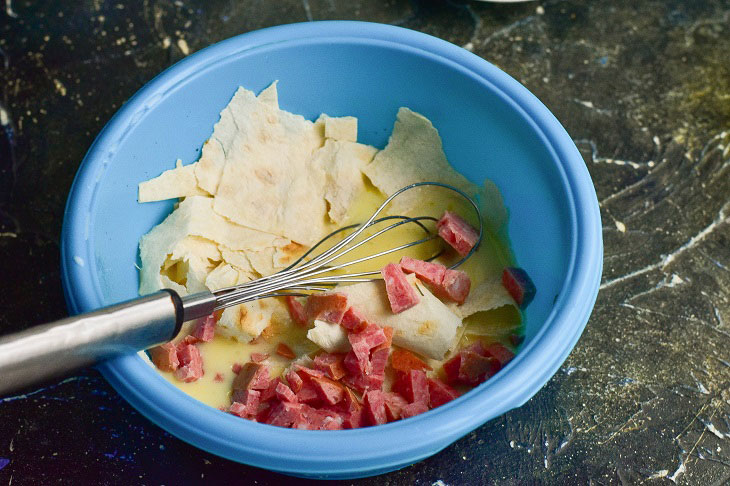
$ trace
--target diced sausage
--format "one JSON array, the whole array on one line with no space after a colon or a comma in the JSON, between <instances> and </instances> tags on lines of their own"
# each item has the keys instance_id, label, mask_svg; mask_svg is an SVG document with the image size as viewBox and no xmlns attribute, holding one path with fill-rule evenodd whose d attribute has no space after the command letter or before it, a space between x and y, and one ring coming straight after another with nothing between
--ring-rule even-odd
<instances>
[{"instance_id":1,"label":"diced sausage","mask_svg":"<svg viewBox=\"0 0 730 486\"><path fill-rule=\"evenodd\" d=\"M294 421L293 428L311 430L335 430L342 429L344 421L340 414L332 410L316 409L306 405L303 405L300 410L300 415L297 421Z\"/></svg>"},{"instance_id":2,"label":"diced sausage","mask_svg":"<svg viewBox=\"0 0 730 486\"><path fill-rule=\"evenodd\" d=\"M239 363L233 363L231 367L231 371L232 370L234 374L239 374L241 371L243 367L243 364Z\"/></svg>"},{"instance_id":3,"label":"diced sausage","mask_svg":"<svg viewBox=\"0 0 730 486\"><path fill-rule=\"evenodd\" d=\"M381 328L386 339L381 343L373 347L372 351L383 349L387 349L390 350L392 344L392 340L394 332L393 327L385 326Z\"/></svg>"},{"instance_id":4,"label":"diced sausage","mask_svg":"<svg viewBox=\"0 0 730 486\"><path fill-rule=\"evenodd\" d=\"M224 377L222 373L216 373L216 374L214 377L213 381L219 383L224 381Z\"/></svg>"},{"instance_id":5,"label":"diced sausage","mask_svg":"<svg viewBox=\"0 0 730 486\"><path fill-rule=\"evenodd\" d=\"M421 370L411 370L407 372L399 372L396 380L392 387L394 391L403 396L409 403L420 402L429 403L429 395L428 384L425 372Z\"/></svg>"},{"instance_id":6,"label":"diced sausage","mask_svg":"<svg viewBox=\"0 0 730 486\"><path fill-rule=\"evenodd\" d=\"M524 340L525 336L523 335L514 334L510 334L509 339L510 343L513 347L517 348Z\"/></svg>"},{"instance_id":7,"label":"diced sausage","mask_svg":"<svg viewBox=\"0 0 730 486\"><path fill-rule=\"evenodd\" d=\"M367 323L364 317L357 311L351 306L345 313L340 323L343 327L349 331L357 333L362 331L366 327Z\"/></svg>"},{"instance_id":8,"label":"diced sausage","mask_svg":"<svg viewBox=\"0 0 730 486\"><path fill-rule=\"evenodd\" d=\"M348 307L346 295L341 293L317 293L310 295L307 299L306 310L306 314L309 320L317 319L334 324L340 324L341 321Z\"/></svg>"},{"instance_id":9,"label":"diced sausage","mask_svg":"<svg viewBox=\"0 0 730 486\"><path fill-rule=\"evenodd\" d=\"M357 410L349 412L345 412L341 414L343 417L343 428L348 429L352 429L361 427L365 425L364 420L364 409L363 408Z\"/></svg>"},{"instance_id":10,"label":"diced sausage","mask_svg":"<svg viewBox=\"0 0 730 486\"><path fill-rule=\"evenodd\" d=\"M514 358L514 353L508 349L503 345L497 342L491 344L485 348L486 354L492 357L497 359L500 363L503 368L506 364Z\"/></svg>"},{"instance_id":11,"label":"diced sausage","mask_svg":"<svg viewBox=\"0 0 730 486\"><path fill-rule=\"evenodd\" d=\"M283 383L282 379L278 377L270 381L269 386L265 390L261 390L260 400L262 403L276 398L276 390L279 383Z\"/></svg>"},{"instance_id":12,"label":"diced sausage","mask_svg":"<svg viewBox=\"0 0 730 486\"><path fill-rule=\"evenodd\" d=\"M461 364L461 354L457 354L445 362L444 361L443 367L444 373L446 377L447 382L451 384L455 384L459 383L459 371Z\"/></svg>"},{"instance_id":13,"label":"diced sausage","mask_svg":"<svg viewBox=\"0 0 730 486\"><path fill-rule=\"evenodd\" d=\"M447 268L443 265L436 263L428 262L404 256L401 259L399 264L404 272L409 273L415 273L418 278L425 283L435 287L441 286Z\"/></svg>"},{"instance_id":14,"label":"diced sausage","mask_svg":"<svg viewBox=\"0 0 730 486\"><path fill-rule=\"evenodd\" d=\"M421 402L415 402L409 404L402 408L401 413L401 418L403 419L411 417L428 411L428 407L427 403Z\"/></svg>"},{"instance_id":15,"label":"diced sausage","mask_svg":"<svg viewBox=\"0 0 730 486\"><path fill-rule=\"evenodd\" d=\"M276 353L281 356L289 359L293 359L297 356L289 346L282 342L278 342L276 350Z\"/></svg>"},{"instance_id":16,"label":"diced sausage","mask_svg":"<svg viewBox=\"0 0 730 486\"><path fill-rule=\"evenodd\" d=\"M462 256L466 255L472 249L479 239L479 232L457 214L445 210L444 214L437 223L437 228L439 236L457 251Z\"/></svg>"},{"instance_id":17,"label":"diced sausage","mask_svg":"<svg viewBox=\"0 0 730 486\"><path fill-rule=\"evenodd\" d=\"M381 271L385 284L386 291L392 312L397 314L406 310L416 305L420 300L414 288L409 283L399 264L390 264L385 266Z\"/></svg>"},{"instance_id":18,"label":"diced sausage","mask_svg":"<svg viewBox=\"0 0 730 486\"><path fill-rule=\"evenodd\" d=\"M266 423L273 425L284 427L291 427L296 422L300 420L303 405L299 403L285 402L277 402L271 409L266 420Z\"/></svg>"},{"instance_id":19,"label":"diced sausage","mask_svg":"<svg viewBox=\"0 0 730 486\"><path fill-rule=\"evenodd\" d=\"M204 342L207 342L212 340L215 334L216 322L215 316L212 314L203 319L199 320L191 334L197 339Z\"/></svg>"},{"instance_id":20,"label":"diced sausage","mask_svg":"<svg viewBox=\"0 0 730 486\"><path fill-rule=\"evenodd\" d=\"M255 363L260 363L264 361L269 358L269 354L265 353L261 353L255 352L256 353L251 353L250 360Z\"/></svg>"},{"instance_id":21,"label":"diced sausage","mask_svg":"<svg viewBox=\"0 0 730 486\"><path fill-rule=\"evenodd\" d=\"M379 425L387 423L387 418L385 408L385 396L383 392L379 390L374 390L364 393L364 406L366 422L370 425Z\"/></svg>"},{"instance_id":22,"label":"diced sausage","mask_svg":"<svg viewBox=\"0 0 730 486\"><path fill-rule=\"evenodd\" d=\"M375 324L368 324L364 330L358 333L349 333L348 338L354 350L356 346L360 346L368 351L388 341L388 337L385 330Z\"/></svg>"},{"instance_id":23,"label":"diced sausage","mask_svg":"<svg viewBox=\"0 0 730 486\"><path fill-rule=\"evenodd\" d=\"M338 353L321 353L314 358L314 365L315 369L322 371L325 375L334 380L338 380L345 376L346 372L343 362L345 355Z\"/></svg>"},{"instance_id":24,"label":"diced sausage","mask_svg":"<svg viewBox=\"0 0 730 486\"><path fill-rule=\"evenodd\" d=\"M394 392L385 392L385 409L386 415L388 422L399 420L401 417L401 412L404 406L408 405L408 401L399 394Z\"/></svg>"},{"instance_id":25,"label":"diced sausage","mask_svg":"<svg viewBox=\"0 0 730 486\"><path fill-rule=\"evenodd\" d=\"M304 403L315 405L319 405L322 401L318 392L316 388L312 382L308 381L304 381L300 390L296 394L298 401Z\"/></svg>"},{"instance_id":26,"label":"diced sausage","mask_svg":"<svg viewBox=\"0 0 730 486\"><path fill-rule=\"evenodd\" d=\"M437 379L428 379L429 399L430 408L434 408L442 405L458 397L459 395L458 391L448 385Z\"/></svg>"},{"instance_id":27,"label":"diced sausage","mask_svg":"<svg viewBox=\"0 0 730 486\"><path fill-rule=\"evenodd\" d=\"M407 372L414 369L417 370L431 370L432 368L426 363L410 351L401 348L393 349L391 356L391 367L398 371Z\"/></svg>"},{"instance_id":28,"label":"diced sausage","mask_svg":"<svg viewBox=\"0 0 730 486\"><path fill-rule=\"evenodd\" d=\"M162 371L175 371L179 366L179 362L177 354L177 347L171 343L167 343L160 346L152 347L149 351L150 358L157 368Z\"/></svg>"},{"instance_id":29,"label":"diced sausage","mask_svg":"<svg viewBox=\"0 0 730 486\"><path fill-rule=\"evenodd\" d=\"M306 326L308 321L304 306L302 304L296 297L292 296L287 296L285 299L290 316L292 320L297 324L303 327Z\"/></svg>"},{"instance_id":30,"label":"diced sausage","mask_svg":"<svg viewBox=\"0 0 730 486\"><path fill-rule=\"evenodd\" d=\"M536 287L524 269L513 267L509 267L504 269L502 276L502 284L522 310L532 301L536 293Z\"/></svg>"},{"instance_id":31,"label":"diced sausage","mask_svg":"<svg viewBox=\"0 0 730 486\"><path fill-rule=\"evenodd\" d=\"M179 368L174 372L177 379L184 382L191 382L196 380L203 376L204 372L203 367L203 361L197 346L191 344L187 344L178 348L177 354L179 362Z\"/></svg>"},{"instance_id":32,"label":"diced sausage","mask_svg":"<svg viewBox=\"0 0 730 486\"><path fill-rule=\"evenodd\" d=\"M343 385L326 377L316 378L312 377L311 382L315 389L320 399L327 404L333 405L341 401L344 395L344 389Z\"/></svg>"},{"instance_id":33,"label":"diced sausage","mask_svg":"<svg viewBox=\"0 0 730 486\"><path fill-rule=\"evenodd\" d=\"M282 401L289 402L297 402L298 400L294 392L290 388L290 387L281 382L279 382L276 387L275 392L277 398Z\"/></svg>"},{"instance_id":34,"label":"diced sausage","mask_svg":"<svg viewBox=\"0 0 730 486\"><path fill-rule=\"evenodd\" d=\"M239 400L232 403L228 411L233 414L243 418L249 418L257 414L260 398L260 392L256 390L247 390L240 394Z\"/></svg>"},{"instance_id":35,"label":"diced sausage","mask_svg":"<svg viewBox=\"0 0 730 486\"><path fill-rule=\"evenodd\" d=\"M469 293L471 285L470 279L466 273L461 271L448 269L445 273L441 286L437 289L436 293L440 296L447 298L460 304L463 304Z\"/></svg>"},{"instance_id":36,"label":"diced sausage","mask_svg":"<svg viewBox=\"0 0 730 486\"><path fill-rule=\"evenodd\" d=\"M286 375L286 379L291 389L296 393L300 391L303 385L303 381L299 374L294 371L289 371Z\"/></svg>"},{"instance_id":37,"label":"diced sausage","mask_svg":"<svg viewBox=\"0 0 730 486\"><path fill-rule=\"evenodd\" d=\"M235 378L232 385L233 395L233 401L241 401L237 399L241 392L252 389L259 390L264 390L268 388L270 384L269 372L267 367L259 363L248 362L242 366L240 371Z\"/></svg>"},{"instance_id":38,"label":"diced sausage","mask_svg":"<svg viewBox=\"0 0 730 486\"><path fill-rule=\"evenodd\" d=\"M294 364L293 369L303 378L301 379L307 380L313 377L317 378L324 377L324 373L321 371L305 367L300 364Z\"/></svg>"},{"instance_id":39,"label":"diced sausage","mask_svg":"<svg viewBox=\"0 0 730 486\"><path fill-rule=\"evenodd\" d=\"M497 359L490 357L485 357L480 354L469 351L462 351L458 377L458 382L466 385L475 386L483 382L498 372L501 366Z\"/></svg>"}]
</instances>

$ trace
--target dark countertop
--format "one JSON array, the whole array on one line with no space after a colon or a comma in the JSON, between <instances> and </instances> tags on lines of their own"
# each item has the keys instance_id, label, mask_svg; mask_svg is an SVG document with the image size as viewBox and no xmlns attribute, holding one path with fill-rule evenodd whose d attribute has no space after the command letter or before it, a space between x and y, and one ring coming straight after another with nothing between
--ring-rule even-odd
<instances>
[{"instance_id":1,"label":"dark countertop","mask_svg":"<svg viewBox=\"0 0 730 486\"><path fill-rule=\"evenodd\" d=\"M0 273L0 332L6 332L65 316L59 272L59 238L65 200L76 169L96 135L120 105L147 81L186 54L233 35L274 24L321 19L355 19L391 23L437 35L483 56L523 83L551 109L575 140L593 177L601 207L605 246L604 275L596 307L580 341L559 372L528 404L489 422L430 459L388 475L352 482L371 485L552 484L728 484L730 480L730 0L566 0L494 5L474 2L289 0L276 1L211 1L69 2L5 0L0 16ZM162 431L127 405L93 369L68 379L0 401L0 484L188 484L193 483L298 484L306 482L226 461L196 449Z\"/></svg>"}]
</instances>

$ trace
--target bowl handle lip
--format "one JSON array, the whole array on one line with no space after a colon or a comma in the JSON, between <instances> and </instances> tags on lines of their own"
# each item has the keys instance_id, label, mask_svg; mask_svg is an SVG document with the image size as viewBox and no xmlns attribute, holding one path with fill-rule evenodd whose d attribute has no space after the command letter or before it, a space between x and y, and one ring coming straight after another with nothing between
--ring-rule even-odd
<instances>
[{"instance_id":1,"label":"bowl handle lip","mask_svg":"<svg viewBox=\"0 0 730 486\"><path fill-rule=\"evenodd\" d=\"M516 81L480 57L440 39L398 27L354 21L327 21L271 27L232 38L206 48L170 67L140 90L110 121L90 148L74 180L64 213L61 249L62 276L65 295L70 312L74 313L103 305L99 284L89 266L81 267L74 258L80 256L93 263L88 225L89 211L75 211L71 208L89 208L93 205L94 168L91 161L108 156L111 148L102 136L120 131L115 139L124 134L123 126L153 106L160 96L188 72L205 63L207 58L304 38L339 37L352 39L388 41L409 46L460 65L482 81L492 84L500 93L520 107L554 151L567 180L566 189L584 210L574 213L575 244L581 244L581 254L573 253L569 280L585 289L579 301L561 294L561 309L555 308L549 319L584 323L574 327L572 335L566 336L558 325L545 326L532 341L547 340L546 347L557 342L560 352L551 351L552 358L533 354L530 376L522 376L537 385L533 391L520 393L508 386L489 416L460 416L452 411L459 404L447 405L434 412L445 418L426 423L435 438L417 444L396 440L404 448L387 461L405 464L417 455L434 452L487 420L523 403L539 390L561 364L579 337L595 301L601 276L602 260L602 243L600 217L595 191L582 158L565 130L541 102ZM140 383L158 387L165 380L150 369L140 368L140 358L132 355L109 362L101 367L105 376L123 396L155 422L209 451L235 460L243 453L251 464L274 469L276 460L291 461L291 471L317 473L326 461L335 470L365 470L367 460L385 461L393 452L389 447L375 454L361 449L357 460L331 462L331 458L314 463L310 457L303 461L294 454L276 454L281 441L306 441L321 450L330 449L334 451L332 434L369 437L376 431L366 429L332 432L313 432L273 428L222 415L214 432L194 430L182 419L191 418L196 414L216 412L175 389L185 400L182 415L175 418L139 392ZM465 395L458 401L477 413L481 395L499 383L507 382L517 388L516 380L526 373L515 373L516 366L512 366L481 387L481 392ZM430 412L412 419L376 428L391 437L421 435L424 422L431 416ZM237 436L250 433L253 442L233 449L218 435L227 429L235 429ZM535 364L541 365L538 373L533 373Z\"/></svg>"}]
</instances>

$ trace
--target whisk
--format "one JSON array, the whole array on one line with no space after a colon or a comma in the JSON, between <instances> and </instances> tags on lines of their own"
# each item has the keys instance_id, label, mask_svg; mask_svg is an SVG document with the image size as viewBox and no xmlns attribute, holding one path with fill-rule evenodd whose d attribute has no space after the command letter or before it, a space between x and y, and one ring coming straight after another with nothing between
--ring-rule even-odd
<instances>
[{"instance_id":1,"label":"whisk","mask_svg":"<svg viewBox=\"0 0 730 486\"><path fill-rule=\"evenodd\" d=\"M259 299L283 296L299 296L314 292L327 291L339 284L373 281L379 278L380 270L349 273L336 273L344 268L426 243L438 237L423 223L438 221L430 216L407 216L393 215L378 217L391 201L406 191L422 186L437 186L454 192L468 201L479 222L479 237L474 247L450 268L457 268L474 253L482 240L483 228L479 207L471 197L456 187L438 182L419 182L403 187L387 198L366 222L337 229L322 239L288 267L276 273L239 285L183 296L170 289L164 289L149 295L58 321L34 327L18 333L0 337L0 395L119 355L131 353L173 340L181 333L183 322L205 317L218 310ZM416 224L425 232L422 238L348 261L338 261L343 257L387 232L407 224ZM334 245L318 253L319 249L348 231L352 231ZM377 229L371 234L363 234L369 228ZM439 257L438 251L429 260ZM378 230L376 225L385 225Z\"/></svg>"}]
</instances>

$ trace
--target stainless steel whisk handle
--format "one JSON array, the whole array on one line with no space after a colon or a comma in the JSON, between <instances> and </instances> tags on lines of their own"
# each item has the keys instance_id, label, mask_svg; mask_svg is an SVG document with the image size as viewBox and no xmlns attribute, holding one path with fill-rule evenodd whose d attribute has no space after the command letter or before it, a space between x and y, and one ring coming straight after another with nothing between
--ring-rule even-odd
<instances>
[{"instance_id":1,"label":"stainless steel whisk handle","mask_svg":"<svg viewBox=\"0 0 730 486\"><path fill-rule=\"evenodd\" d=\"M29 385L62 375L112 357L135 352L173 339L179 332L186 314L182 298L176 292L166 289L143 297L36 327L0 338L0 396ZM201 295L193 308L198 312L213 311L210 302Z\"/></svg>"}]
</instances>

